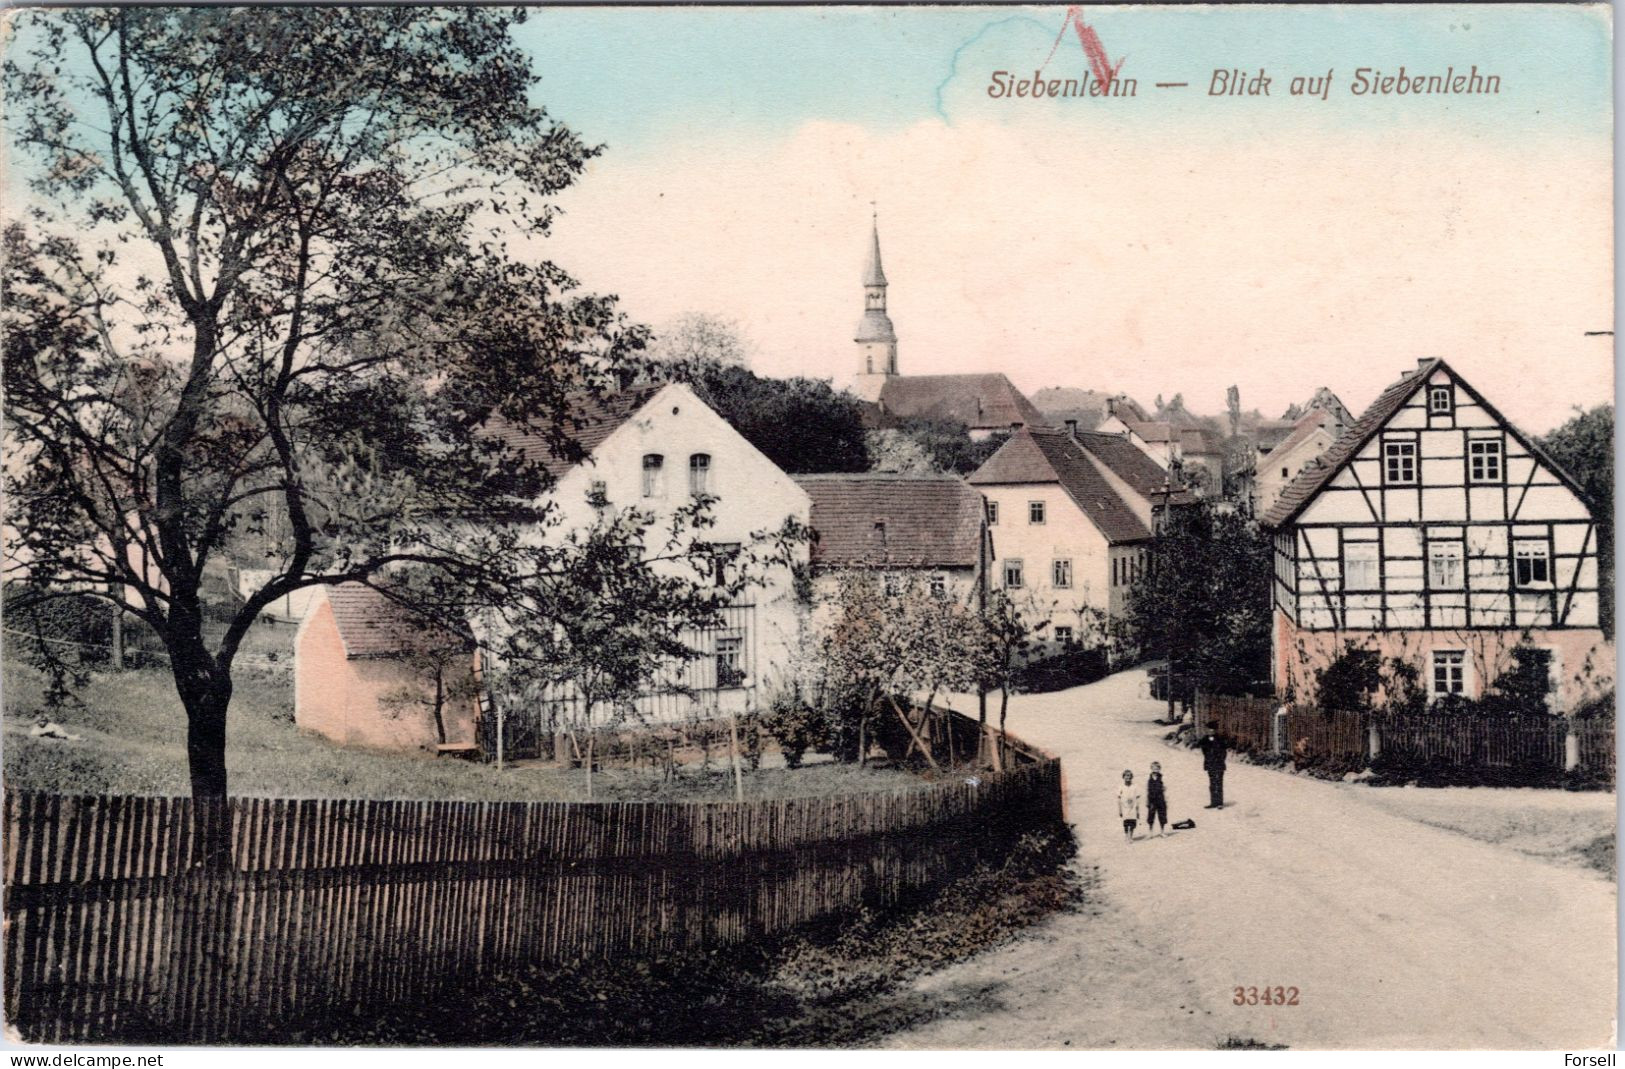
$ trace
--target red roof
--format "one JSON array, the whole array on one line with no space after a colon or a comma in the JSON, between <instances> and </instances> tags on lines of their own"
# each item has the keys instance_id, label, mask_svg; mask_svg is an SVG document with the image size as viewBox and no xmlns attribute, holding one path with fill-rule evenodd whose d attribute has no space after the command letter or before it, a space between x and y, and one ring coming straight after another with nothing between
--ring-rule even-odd
<instances>
[{"instance_id":1,"label":"red roof","mask_svg":"<svg viewBox=\"0 0 1625 1069\"><path fill-rule=\"evenodd\" d=\"M1046 422L1041 413L1002 373L892 376L883 384L878 403L882 412L895 419L931 419L957 422L974 429L1009 429L1012 425L1041 426Z\"/></svg>"},{"instance_id":2,"label":"red roof","mask_svg":"<svg viewBox=\"0 0 1625 1069\"><path fill-rule=\"evenodd\" d=\"M658 384L630 389L605 397L581 393L567 397L565 413L560 422L564 427L562 437L580 450L580 456L562 455L555 451L555 442L547 435L529 426L516 425L494 412L486 424L487 433L500 438L529 463L539 464L556 479L589 455L616 430L645 406L665 385Z\"/></svg>"},{"instance_id":3,"label":"red roof","mask_svg":"<svg viewBox=\"0 0 1625 1069\"><path fill-rule=\"evenodd\" d=\"M1106 479L1083 444L1063 431L1025 428L1012 436L968 481L974 485L1059 483L1080 509L1111 543L1145 541L1152 533ZM1089 435L1093 438L1112 436Z\"/></svg>"},{"instance_id":4,"label":"red roof","mask_svg":"<svg viewBox=\"0 0 1625 1069\"><path fill-rule=\"evenodd\" d=\"M893 564L912 566L977 567L984 510L983 496L958 477L868 473L864 474L817 474L793 476L812 501L810 522L815 534L810 553L813 564L837 567L870 566Z\"/></svg>"},{"instance_id":5,"label":"red roof","mask_svg":"<svg viewBox=\"0 0 1625 1069\"><path fill-rule=\"evenodd\" d=\"M460 637L376 590L360 583L345 583L326 588L326 593L342 643L348 658L386 657L423 650L440 649L461 643Z\"/></svg>"}]
</instances>

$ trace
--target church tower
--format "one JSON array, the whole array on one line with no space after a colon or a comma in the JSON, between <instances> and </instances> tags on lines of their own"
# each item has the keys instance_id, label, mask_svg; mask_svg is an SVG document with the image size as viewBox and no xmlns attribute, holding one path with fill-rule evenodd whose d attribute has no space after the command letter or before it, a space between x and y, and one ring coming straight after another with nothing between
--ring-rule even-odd
<instances>
[{"instance_id":1,"label":"church tower","mask_svg":"<svg viewBox=\"0 0 1625 1069\"><path fill-rule=\"evenodd\" d=\"M883 271L878 233L878 222L876 218L872 234L872 249L863 282L865 293L865 309L856 331L855 341L859 350L860 360L854 392L864 400L877 401L886 380L897 375L897 339L886 309L887 281Z\"/></svg>"}]
</instances>

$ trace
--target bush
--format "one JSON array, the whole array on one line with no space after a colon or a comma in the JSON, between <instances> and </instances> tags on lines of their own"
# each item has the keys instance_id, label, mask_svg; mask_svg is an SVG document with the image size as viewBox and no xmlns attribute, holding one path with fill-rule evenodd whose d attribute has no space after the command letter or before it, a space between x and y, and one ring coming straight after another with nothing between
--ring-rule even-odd
<instances>
[{"instance_id":1,"label":"bush","mask_svg":"<svg viewBox=\"0 0 1625 1069\"><path fill-rule=\"evenodd\" d=\"M773 696L766 711L761 717L761 727L778 742L788 768L793 769L799 768L807 751L821 745L827 737L827 725L823 714L810 707L795 691L781 691Z\"/></svg>"},{"instance_id":2,"label":"bush","mask_svg":"<svg viewBox=\"0 0 1625 1069\"><path fill-rule=\"evenodd\" d=\"M50 655L77 666L103 665L110 659L115 608L107 599L88 594L67 595L22 607L29 599L43 592L30 584L11 583L4 586L3 603L8 636L6 644L31 663L39 664Z\"/></svg>"},{"instance_id":3,"label":"bush","mask_svg":"<svg viewBox=\"0 0 1625 1069\"><path fill-rule=\"evenodd\" d=\"M1012 677L1013 688L1020 693L1044 693L1095 682L1109 674L1109 661L1105 650L1099 647L1087 649L1071 649L1052 656L1028 662L1015 670Z\"/></svg>"}]
</instances>

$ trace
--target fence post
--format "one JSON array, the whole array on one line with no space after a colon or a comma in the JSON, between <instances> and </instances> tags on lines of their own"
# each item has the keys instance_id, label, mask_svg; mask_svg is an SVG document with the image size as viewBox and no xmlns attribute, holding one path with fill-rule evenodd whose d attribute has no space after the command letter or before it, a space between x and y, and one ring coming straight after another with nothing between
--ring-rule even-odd
<instances>
[{"instance_id":1,"label":"fence post","mask_svg":"<svg viewBox=\"0 0 1625 1069\"><path fill-rule=\"evenodd\" d=\"M1564 772L1573 772L1580 766L1580 742L1579 735L1574 731L1572 721L1565 719L1564 730Z\"/></svg>"},{"instance_id":2,"label":"fence post","mask_svg":"<svg viewBox=\"0 0 1625 1069\"><path fill-rule=\"evenodd\" d=\"M1381 756L1381 734L1376 720L1370 720L1367 726L1367 740L1368 760L1373 761Z\"/></svg>"}]
</instances>

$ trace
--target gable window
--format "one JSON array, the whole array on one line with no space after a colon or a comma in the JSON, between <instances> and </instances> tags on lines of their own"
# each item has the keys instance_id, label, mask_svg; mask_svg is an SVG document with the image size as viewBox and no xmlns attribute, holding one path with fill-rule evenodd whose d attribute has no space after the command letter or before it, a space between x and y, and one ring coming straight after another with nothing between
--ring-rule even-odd
<instances>
[{"instance_id":1,"label":"gable window","mask_svg":"<svg viewBox=\"0 0 1625 1069\"><path fill-rule=\"evenodd\" d=\"M692 496L701 496L710 494L711 476L711 458L709 454L695 453L690 456L689 465L689 491Z\"/></svg>"},{"instance_id":2,"label":"gable window","mask_svg":"<svg viewBox=\"0 0 1625 1069\"><path fill-rule=\"evenodd\" d=\"M717 684L718 688L732 688L741 686L746 679L743 664L743 640L741 636L733 635L723 635L716 638L715 653L715 661Z\"/></svg>"},{"instance_id":3,"label":"gable window","mask_svg":"<svg viewBox=\"0 0 1625 1069\"><path fill-rule=\"evenodd\" d=\"M1474 439L1468 442L1469 478L1472 483L1499 483L1503 480L1504 462L1503 440L1497 439Z\"/></svg>"},{"instance_id":4,"label":"gable window","mask_svg":"<svg viewBox=\"0 0 1625 1069\"><path fill-rule=\"evenodd\" d=\"M1004 563L1003 570L1004 586L1008 589L1020 589L1024 584L1023 563L1021 559L1007 559Z\"/></svg>"},{"instance_id":5,"label":"gable window","mask_svg":"<svg viewBox=\"0 0 1625 1069\"><path fill-rule=\"evenodd\" d=\"M1460 589L1462 585L1463 545L1459 542L1431 542L1428 547L1428 578L1429 588L1438 590Z\"/></svg>"},{"instance_id":6,"label":"gable window","mask_svg":"<svg viewBox=\"0 0 1625 1069\"><path fill-rule=\"evenodd\" d=\"M945 598L947 593L946 578L940 574L933 574L930 578L929 585L930 591L933 596L937 598Z\"/></svg>"},{"instance_id":7,"label":"gable window","mask_svg":"<svg viewBox=\"0 0 1625 1069\"><path fill-rule=\"evenodd\" d=\"M1068 645L1072 643L1073 639L1073 629L1069 626L1057 626L1054 630L1054 634L1057 641L1064 645Z\"/></svg>"},{"instance_id":8,"label":"gable window","mask_svg":"<svg viewBox=\"0 0 1625 1069\"><path fill-rule=\"evenodd\" d=\"M1029 523L1033 525L1041 525L1045 523L1045 503L1042 501L1031 501L1029 504Z\"/></svg>"},{"instance_id":9,"label":"gable window","mask_svg":"<svg viewBox=\"0 0 1625 1069\"><path fill-rule=\"evenodd\" d=\"M1460 650L1434 650L1431 655L1431 694L1436 697L1453 694L1464 694L1466 690L1466 653Z\"/></svg>"},{"instance_id":10,"label":"gable window","mask_svg":"<svg viewBox=\"0 0 1625 1069\"><path fill-rule=\"evenodd\" d=\"M999 511L998 502L994 501L987 501L987 514L989 526L996 526L998 523Z\"/></svg>"},{"instance_id":11,"label":"gable window","mask_svg":"<svg viewBox=\"0 0 1625 1069\"><path fill-rule=\"evenodd\" d=\"M660 454L645 454L642 459L642 497L648 498L664 497L664 457Z\"/></svg>"},{"instance_id":12,"label":"gable window","mask_svg":"<svg viewBox=\"0 0 1625 1069\"><path fill-rule=\"evenodd\" d=\"M1345 590L1376 590L1380 585L1378 545L1373 542L1355 542L1344 544L1343 585Z\"/></svg>"},{"instance_id":13,"label":"gable window","mask_svg":"<svg viewBox=\"0 0 1625 1069\"><path fill-rule=\"evenodd\" d=\"M1283 467L1281 470L1281 478L1285 479L1289 477L1289 468Z\"/></svg>"},{"instance_id":14,"label":"gable window","mask_svg":"<svg viewBox=\"0 0 1625 1069\"><path fill-rule=\"evenodd\" d=\"M1429 388L1429 413L1450 415L1453 409L1453 399L1451 387L1447 385L1436 385Z\"/></svg>"},{"instance_id":15,"label":"gable window","mask_svg":"<svg viewBox=\"0 0 1625 1069\"><path fill-rule=\"evenodd\" d=\"M1515 585L1519 587L1543 587L1551 584L1551 564L1548 543L1544 540L1519 540L1514 545L1514 573Z\"/></svg>"},{"instance_id":16,"label":"gable window","mask_svg":"<svg viewBox=\"0 0 1625 1069\"><path fill-rule=\"evenodd\" d=\"M1417 444L1414 440L1393 440L1383 442L1383 452L1385 483L1389 485L1412 485L1416 484Z\"/></svg>"},{"instance_id":17,"label":"gable window","mask_svg":"<svg viewBox=\"0 0 1625 1069\"><path fill-rule=\"evenodd\" d=\"M1072 584L1072 559L1058 559L1052 562L1052 585L1056 588L1070 588Z\"/></svg>"}]
</instances>

